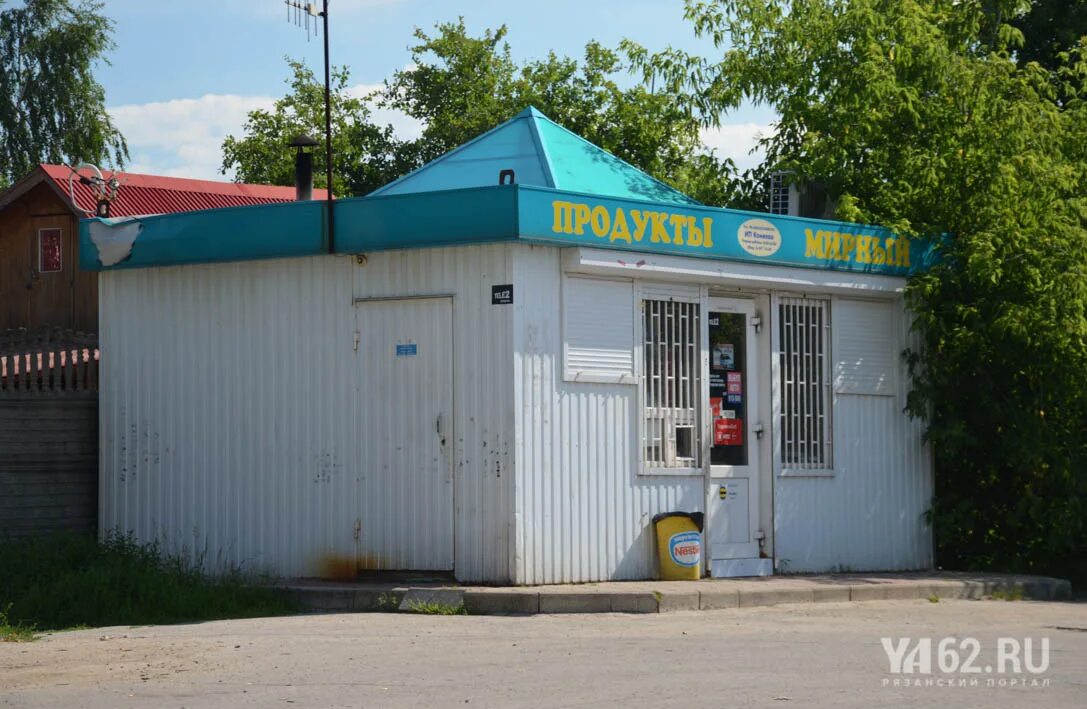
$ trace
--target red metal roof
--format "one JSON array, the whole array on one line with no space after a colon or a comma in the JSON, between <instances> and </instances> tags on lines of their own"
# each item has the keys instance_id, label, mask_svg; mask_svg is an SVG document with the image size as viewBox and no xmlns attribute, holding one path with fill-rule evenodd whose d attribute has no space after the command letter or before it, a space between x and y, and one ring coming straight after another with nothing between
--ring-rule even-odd
<instances>
[{"instance_id":1,"label":"red metal roof","mask_svg":"<svg viewBox=\"0 0 1087 709\"><path fill-rule=\"evenodd\" d=\"M121 183L117 198L111 203L111 217L118 217L182 212L209 209L295 201L295 187L288 187L190 179L120 172L115 175ZM39 167L56 185L65 198L74 193L77 208L88 216L94 215L96 198L88 185L81 184L77 178L68 183L71 171L67 166L43 164ZM326 199L326 189L314 189L314 199Z\"/></svg>"}]
</instances>

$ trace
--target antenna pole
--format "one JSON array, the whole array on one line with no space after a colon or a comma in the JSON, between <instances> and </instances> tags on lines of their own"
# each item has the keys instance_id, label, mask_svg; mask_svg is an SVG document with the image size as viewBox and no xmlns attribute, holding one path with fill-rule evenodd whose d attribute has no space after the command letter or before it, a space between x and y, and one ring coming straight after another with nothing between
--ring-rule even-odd
<instances>
[{"instance_id":1,"label":"antenna pole","mask_svg":"<svg viewBox=\"0 0 1087 709\"><path fill-rule=\"evenodd\" d=\"M325 121L327 201L328 239L328 253L334 253L334 218L333 195L333 178L331 112L331 96L329 40L329 19L328 0L323 0L323 8L324 48L325 76Z\"/></svg>"},{"instance_id":2,"label":"antenna pole","mask_svg":"<svg viewBox=\"0 0 1087 709\"><path fill-rule=\"evenodd\" d=\"M319 16L323 19L324 37L324 78L325 124L326 194L327 228L328 237L327 244L328 253L334 253L335 242L333 188L333 165L331 103L331 76L329 30L329 0L322 0L323 11L318 13L316 3L303 0L283 0L288 9L288 21L293 17L295 24L301 27L303 15L308 41L309 33L309 18ZM314 32L317 32L316 19L314 25Z\"/></svg>"}]
</instances>

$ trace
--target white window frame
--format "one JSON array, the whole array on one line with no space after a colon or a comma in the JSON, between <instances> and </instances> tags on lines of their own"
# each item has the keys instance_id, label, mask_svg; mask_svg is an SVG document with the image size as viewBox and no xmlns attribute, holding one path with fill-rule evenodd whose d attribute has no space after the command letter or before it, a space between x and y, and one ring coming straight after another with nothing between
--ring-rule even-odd
<instances>
[{"instance_id":1,"label":"white window frame","mask_svg":"<svg viewBox=\"0 0 1087 709\"><path fill-rule=\"evenodd\" d=\"M832 351L834 342L833 299L828 295L803 293L775 293L771 300L772 398L772 413L774 437L774 467L778 477L833 477L835 473L835 431L834 420L837 407L837 396L833 384L834 360ZM824 442L826 453L822 467L797 467L786 463L784 453L786 433L782 424L785 402L781 384L785 342L781 343L781 305L796 299L800 299L822 304L824 312L824 330L822 337L823 366L821 371L824 406L823 414L825 423Z\"/></svg>"},{"instance_id":2,"label":"white window frame","mask_svg":"<svg viewBox=\"0 0 1087 709\"><path fill-rule=\"evenodd\" d=\"M635 282L635 321L637 329L635 359L638 388L637 405L638 429L638 474L644 476L702 476L704 472L704 420L705 403L704 369L705 352L704 333L705 301L701 287L666 284L648 284ZM644 346L646 333L644 327L644 303L648 300L670 301L692 304L698 309L699 324L696 330L696 364L694 373L698 380L694 395L693 427L695 436L694 447L695 452L694 465L678 467L661 467L646 460L646 439L647 435L645 394L643 381L644 373Z\"/></svg>"},{"instance_id":3,"label":"white window frame","mask_svg":"<svg viewBox=\"0 0 1087 709\"><path fill-rule=\"evenodd\" d=\"M572 383L594 383L638 385L640 381L638 362L638 338L641 332L639 321L640 311L638 307L637 288L631 279L619 278L611 278L578 274L562 274L561 309L562 353L563 380ZM567 311L569 282L573 280L621 284L630 288L631 293L627 303L631 316L630 344L632 356L632 365L629 373L614 373L579 371L569 365L568 315Z\"/></svg>"}]
</instances>

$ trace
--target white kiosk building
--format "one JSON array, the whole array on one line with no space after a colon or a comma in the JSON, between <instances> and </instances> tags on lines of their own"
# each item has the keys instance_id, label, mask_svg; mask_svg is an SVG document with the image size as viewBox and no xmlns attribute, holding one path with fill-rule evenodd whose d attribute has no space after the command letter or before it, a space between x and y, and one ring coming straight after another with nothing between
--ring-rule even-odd
<instances>
[{"instance_id":1,"label":"white kiosk building","mask_svg":"<svg viewBox=\"0 0 1087 709\"><path fill-rule=\"evenodd\" d=\"M903 413L909 384L901 353L911 342L902 297L906 277L929 259L929 247L873 227L703 207L530 110L365 198L336 201L334 249L329 249L323 202L303 202L81 224L83 267L99 270L102 356L100 525L199 559L211 570L236 567L299 577L348 577L370 569L450 571L463 582L531 584L650 578L656 575L652 515L668 511L705 511L704 570L713 577L798 572L925 569L932 565L932 534L925 520L933 488L931 460L918 423Z\"/></svg>"}]
</instances>

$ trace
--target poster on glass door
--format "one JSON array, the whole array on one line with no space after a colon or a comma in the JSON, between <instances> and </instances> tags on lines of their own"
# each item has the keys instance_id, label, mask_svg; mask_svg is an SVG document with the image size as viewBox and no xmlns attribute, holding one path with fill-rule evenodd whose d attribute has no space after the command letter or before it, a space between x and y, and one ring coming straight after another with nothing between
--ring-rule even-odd
<instances>
[{"instance_id":1,"label":"poster on glass door","mask_svg":"<svg viewBox=\"0 0 1087 709\"><path fill-rule=\"evenodd\" d=\"M743 313L710 312L708 320L710 360L709 396L711 407L711 465L746 465L748 452L744 438L745 407L745 373L747 364L745 360L747 330L746 317Z\"/></svg>"}]
</instances>

